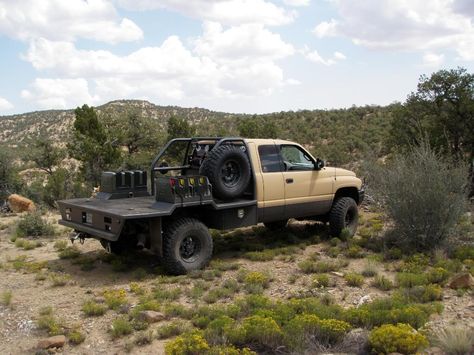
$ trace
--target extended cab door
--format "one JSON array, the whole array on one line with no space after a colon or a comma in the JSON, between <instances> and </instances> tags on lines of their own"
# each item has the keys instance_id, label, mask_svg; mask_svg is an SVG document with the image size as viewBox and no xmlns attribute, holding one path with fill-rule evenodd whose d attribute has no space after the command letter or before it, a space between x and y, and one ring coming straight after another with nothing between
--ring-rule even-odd
<instances>
[{"instance_id":1,"label":"extended cab door","mask_svg":"<svg viewBox=\"0 0 474 355\"><path fill-rule=\"evenodd\" d=\"M334 177L334 168L323 168L319 170L315 170L315 160L303 148L297 145L285 144L280 145L281 158L284 164L284 170L283 174L285 190L285 218L291 218L321 215L328 212L331 206L332 201Z\"/></svg>"},{"instance_id":2,"label":"extended cab door","mask_svg":"<svg viewBox=\"0 0 474 355\"><path fill-rule=\"evenodd\" d=\"M259 222L268 222L281 220L285 219L285 191L283 173L283 167L280 155L279 148L274 144L258 145L258 153L261 171L260 172L260 179L257 179L257 183L261 184L256 188L261 192L262 199L259 198Z\"/></svg>"}]
</instances>

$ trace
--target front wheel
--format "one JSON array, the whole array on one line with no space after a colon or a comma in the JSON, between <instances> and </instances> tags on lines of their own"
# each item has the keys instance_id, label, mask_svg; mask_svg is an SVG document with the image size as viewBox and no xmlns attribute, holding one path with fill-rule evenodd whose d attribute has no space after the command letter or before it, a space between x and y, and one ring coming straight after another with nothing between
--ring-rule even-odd
<instances>
[{"instance_id":1,"label":"front wheel","mask_svg":"<svg viewBox=\"0 0 474 355\"><path fill-rule=\"evenodd\" d=\"M196 219L187 217L175 220L165 228L163 238L163 265L167 272L177 275L186 273L190 271L200 269L207 265L211 258L213 249L213 241L208 229L203 223Z\"/></svg>"},{"instance_id":2,"label":"front wheel","mask_svg":"<svg viewBox=\"0 0 474 355\"><path fill-rule=\"evenodd\" d=\"M347 197L343 197L338 199L334 202L329 215L329 222L330 234L334 237L340 237L343 230L346 229L349 231L349 237L352 237L356 232L358 224L358 208L357 204L353 198Z\"/></svg>"}]
</instances>

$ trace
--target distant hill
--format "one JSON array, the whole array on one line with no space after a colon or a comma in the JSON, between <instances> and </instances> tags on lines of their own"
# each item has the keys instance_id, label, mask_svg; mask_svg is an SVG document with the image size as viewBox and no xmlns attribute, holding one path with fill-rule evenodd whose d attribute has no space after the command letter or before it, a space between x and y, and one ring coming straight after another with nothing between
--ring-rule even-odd
<instances>
[{"instance_id":1,"label":"distant hill","mask_svg":"<svg viewBox=\"0 0 474 355\"><path fill-rule=\"evenodd\" d=\"M362 151L370 150L375 151L378 156L385 154L387 150L385 143L389 134L389 129L395 104L382 107L376 106L351 107L346 109L289 111L260 115L250 115L223 113L200 108L183 108L175 106L159 106L147 101L137 100L117 100L95 108L102 114L114 114L136 109L142 117L152 117L165 131L168 117L177 116L187 120L195 126L199 136L239 135L238 126L243 119L257 119L270 121L277 126L279 137L296 141L304 145L316 155L337 164L345 164L361 156ZM0 116L0 144L8 145L12 147L25 146L38 137L48 138L61 145L67 142L74 119L74 110L47 110L9 116Z\"/></svg>"},{"instance_id":2,"label":"distant hill","mask_svg":"<svg viewBox=\"0 0 474 355\"><path fill-rule=\"evenodd\" d=\"M54 110L38 111L16 115L4 116L0 116L0 143L5 143L12 146L26 144L35 139L41 137L49 138L59 143L66 142L74 120L74 110ZM175 106L158 106L147 101L137 100L118 100L107 103L95 108L100 112L120 113L129 110L136 110L140 112L142 116L147 116L156 119L165 129L168 118L174 115L184 118L196 125L204 121L217 118L224 118L231 115L198 108L183 108Z\"/></svg>"}]
</instances>

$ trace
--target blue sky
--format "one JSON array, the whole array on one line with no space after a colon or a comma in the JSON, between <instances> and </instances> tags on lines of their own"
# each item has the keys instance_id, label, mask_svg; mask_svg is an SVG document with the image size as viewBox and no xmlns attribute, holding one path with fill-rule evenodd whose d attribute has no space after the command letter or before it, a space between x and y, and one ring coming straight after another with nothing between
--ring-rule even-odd
<instances>
[{"instance_id":1,"label":"blue sky","mask_svg":"<svg viewBox=\"0 0 474 355\"><path fill-rule=\"evenodd\" d=\"M472 72L474 68L474 2L469 0L358 0L27 0L0 0L0 115L46 109L71 108L84 104L99 105L115 99L145 99L159 105L197 106L221 111L259 113L287 110L348 107L352 105L383 104L404 100L411 91L415 90L419 75L461 66Z\"/></svg>"}]
</instances>

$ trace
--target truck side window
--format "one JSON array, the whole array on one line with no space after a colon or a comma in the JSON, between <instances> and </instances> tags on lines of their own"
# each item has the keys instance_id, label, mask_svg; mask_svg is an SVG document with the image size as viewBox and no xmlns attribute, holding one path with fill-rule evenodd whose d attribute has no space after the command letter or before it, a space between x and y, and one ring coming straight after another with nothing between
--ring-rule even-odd
<instances>
[{"instance_id":1,"label":"truck side window","mask_svg":"<svg viewBox=\"0 0 474 355\"><path fill-rule=\"evenodd\" d=\"M302 150L299 147L290 145L282 145L281 148L281 154L283 161L285 165L285 170L314 170L314 164L310 157Z\"/></svg>"},{"instance_id":2,"label":"truck side window","mask_svg":"<svg viewBox=\"0 0 474 355\"><path fill-rule=\"evenodd\" d=\"M279 172L283 171L283 168L278 149L275 145L262 145L258 147L258 150L263 173L275 172Z\"/></svg>"}]
</instances>

